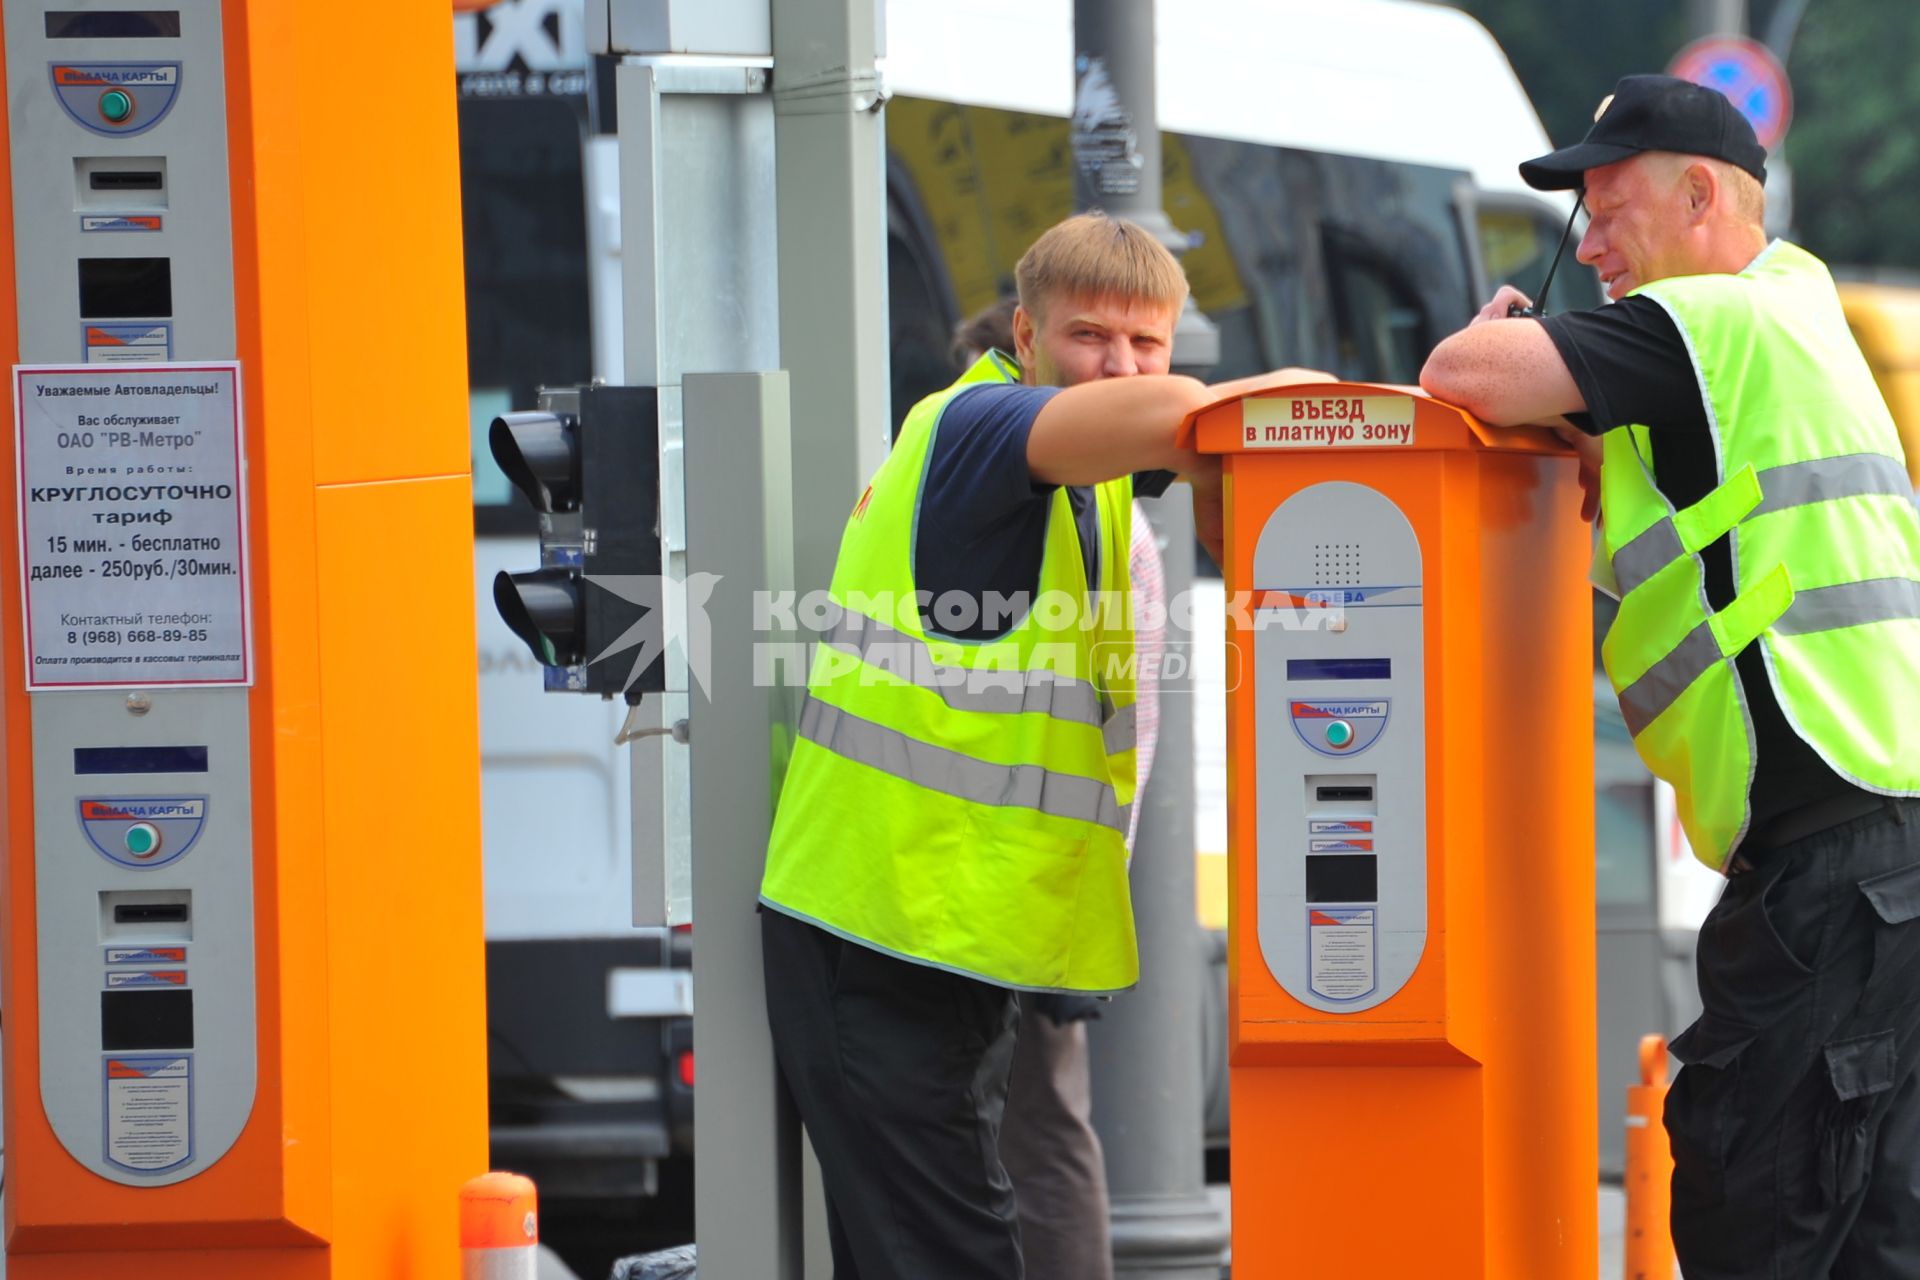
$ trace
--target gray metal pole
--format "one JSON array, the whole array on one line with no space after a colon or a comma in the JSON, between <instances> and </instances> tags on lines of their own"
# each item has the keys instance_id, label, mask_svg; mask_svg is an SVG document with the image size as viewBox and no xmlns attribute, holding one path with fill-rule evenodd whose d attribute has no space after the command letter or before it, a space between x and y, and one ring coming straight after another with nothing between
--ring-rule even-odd
<instances>
[{"instance_id":1,"label":"gray metal pole","mask_svg":"<svg viewBox=\"0 0 1920 1280\"><path fill-rule=\"evenodd\" d=\"M1748 29L1748 6L1746 0L1691 0L1692 18L1696 34L1700 36L1723 35L1745 35Z\"/></svg>"},{"instance_id":2,"label":"gray metal pole","mask_svg":"<svg viewBox=\"0 0 1920 1280\"><path fill-rule=\"evenodd\" d=\"M1183 673L1161 682L1158 764L1145 792L1131 876L1142 965L1141 985L1114 1002L1090 1028L1095 1125L1105 1148L1115 1274L1177 1280L1216 1280L1228 1230L1206 1195L1204 1180L1201 986L1205 970L1195 912L1191 682ZM1177 251L1187 245L1162 208L1159 136L1155 105L1154 0L1075 0L1075 112L1072 124L1078 208L1099 208L1142 224ZM1148 507L1165 549L1167 598L1177 599L1191 588L1194 540L1190 499L1178 488ZM1189 301L1175 336L1175 367L1198 374L1218 361L1218 333ZM1191 654L1190 638L1169 627L1169 653Z\"/></svg>"},{"instance_id":3,"label":"gray metal pole","mask_svg":"<svg viewBox=\"0 0 1920 1280\"><path fill-rule=\"evenodd\" d=\"M889 348L882 94L875 58L881 53L878 0L772 0L781 363L792 376L795 504L795 571L801 591L827 586L847 513L889 447Z\"/></svg>"},{"instance_id":4,"label":"gray metal pole","mask_svg":"<svg viewBox=\"0 0 1920 1280\"><path fill-rule=\"evenodd\" d=\"M1189 246L1187 237L1174 227L1163 208L1160 135L1157 127L1154 24L1155 0L1075 0L1075 96L1071 126L1077 210L1099 209L1142 225L1177 254ZM1175 366L1179 371L1199 374L1219 362L1219 332L1189 300L1175 333Z\"/></svg>"},{"instance_id":5,"label":"gray metal pole","mask_svg":"<svg viewBox=\"0 0 1920 1280\"><path fill-rule=\"evenodd\" d=\"M876 59L883 54L880 0L769 0L773 48L781 361L792 377L794 579L800 593L827 588L847 513L884 457L889 443L889 349L883 97ZM811 1146L804 1144L804 1271L809 1280L825 1280L831 1270L822 1184Z\"/></svg>"},{"instance_id":6,"label":"gray metal pole","mask_svg":"<svg viewBox=\"0 0 1920 1280\"><path fill-rule=\"evenodd\" d=\"M692 779L693 892L699 910L693 964L700 1091L695 1188L695 1231L702 1274L792 1280L802 1276L799 1127L778 1081L766 1011L756 902L773 812L775 773L785 765L781 741L792 714L788 692L761 678L755 646L783 641L756 629L756 592L772 598L792 589L791 486L787 374L686 374L684 381L688 572L716 575L706 609L710 683L690 696Z\"/></svg>"},{"instance_id":7,"label":"gray metal pole","mask_svg":"<svg viewBox=\"0 0 1920 1280\"><path fill-rule=\"evenodd\" d=\"M1155 767L1143 799L1131 878L1142 971L1139 987L1112 1003L1090 1027L1095 1124L1105 1151L1111 1202L1111 1235L1116 1274L1171 1280L1217 1280L1228 1229L1206 1194L1204 1175L1201 986L1208 974L1195 908L1192 682L1184 675L1161 681L1159 733ZM1190 502L1178 488L1163 499L1144 503L1163 542L1168 600L1191 589L1193 524ZM1176 626L1182 616L1177 610L1168 630L1169 665L1192 654L1191 636Z\"/></svg>"}]
</instances>

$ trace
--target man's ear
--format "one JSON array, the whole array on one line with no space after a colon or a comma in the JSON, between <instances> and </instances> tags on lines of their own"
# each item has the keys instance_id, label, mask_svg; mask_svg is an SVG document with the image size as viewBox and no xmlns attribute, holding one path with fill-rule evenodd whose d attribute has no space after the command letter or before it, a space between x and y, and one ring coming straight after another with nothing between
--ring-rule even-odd
<instances>
[{"instance_id":1,"label":"man's ear","mask_svg":"<svg viewBox=\"0 0 1920 1280\"><path fill-rule=\"evenodd\" d=\"M1035 319L1023 305L1017 305L1012 318L1012 331L1015 348L1014 354L1022 369L1029 371L1032 367L1037 325Z\"/></svg>"},{"instance_id":2,"label":"man's ear","mask_svg":"<svg viewBox=\"0 0 1920 1280\"><path fill-rule=\"evenodd\" d=\"M1707 163L1694 162L1687 166L1682 176L1682 181L1689 221L1696 224L1705 220L1715 209L1720 191L1719 175Z\"/></svg>"}]
</instances>

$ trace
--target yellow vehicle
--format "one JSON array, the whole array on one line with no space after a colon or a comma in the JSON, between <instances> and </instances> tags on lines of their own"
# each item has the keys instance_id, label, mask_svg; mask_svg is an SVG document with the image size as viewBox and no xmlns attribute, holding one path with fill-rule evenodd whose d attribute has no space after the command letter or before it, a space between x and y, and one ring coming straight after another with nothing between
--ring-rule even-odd
<instances>
[{"instance_id":1,"label":"yellow vehicle","mask_svg":"<svg viewBox=\"0 0 1920 1280\"><path fill-rule=\"evenodd\" d=\"M1846 319L1870 367L1899 430L1906 455L1910 477L1920 491L1920 283L1902 284L1844 280L1838 287Z\"/></svg>"}]
</instances>

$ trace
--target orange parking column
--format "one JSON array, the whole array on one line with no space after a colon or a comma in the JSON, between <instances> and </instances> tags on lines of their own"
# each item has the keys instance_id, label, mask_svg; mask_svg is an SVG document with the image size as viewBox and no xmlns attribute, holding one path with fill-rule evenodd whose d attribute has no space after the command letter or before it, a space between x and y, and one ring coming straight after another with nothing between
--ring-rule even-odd
<instances>
[{"instance_id":1,"label":"orange parking column","mask_svg":"<svg viewBox=\"0 0 1920 1280\"><path fill-rule=\"evenodd\" d=\"M242 691L250 749L252 954L215 957L199 940L189 965L252 965L255 1096L239 1138L166 1185L103 1178L74 1159L42 1108L35 864L71 832L35 829L33 720L69 694L25 693L19 508L22 498L13 449L0 455L0 686L4 686L6 1251L8 1275L25 1280L135 1274L155 1280L458 1276L460 1187L487 1166L486 1064L470 490L456 129L446 7L343 0L322 6L249 0L183 0L156 15L177 17L183 34L97 36L103 28L75 26L74 63L150 63L213 26L224 62L225 136L182 139L164 119L144 135L93 143L108 158L225 148L229 181L233 325L220 351L184 311L172 323L175 354L239 363L250 559L254 681ZM0 348L9 362L78 361L80 353L23 352L19 319L47 301L15 288L16 209L0 200ZM169 206L143 252L165 257L197 233ZM210 88L206 68L178 52L181 102ZM0 98L0 170L13 171L5 112L26 90L12 84ZM176 300L197 285L176 269ZM143 111L159 100L145 87L133 91ZM153 717L174 705L155 692Z\"/></svg>"},{"instance_id":2,"label":"orange parking column","mask_svg":"<svg viewBox=\"0 0 1920 1280\"><path fill-rule=\"evenodd\" d=\"M1590 625L1588 547L1573 459L1540 432L1495 432L1406 388L1331 383L1216 403L1188 424L1200 450L1221 454L1226 471L1228 636L1242 678L1229 695L1230 982L1234 1268L1242 1276L1580 1277L1594 1275L1597 1260Z\"/></svg>"}]
</instances>

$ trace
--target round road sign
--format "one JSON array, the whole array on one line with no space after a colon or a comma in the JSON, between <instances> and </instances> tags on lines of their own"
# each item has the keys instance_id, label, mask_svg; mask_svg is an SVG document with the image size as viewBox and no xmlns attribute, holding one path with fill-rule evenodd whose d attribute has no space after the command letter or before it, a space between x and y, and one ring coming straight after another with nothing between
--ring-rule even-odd
<instances>
[{"instance_id":1,"label":"round road sign","mask_svg":"<svg viewBox=\"0 0 1920 1280\"><path fill-rule=\"evenodd\" d=\"M1762 43L1745 37L1713 36L1691 43L1676 56L1668 68L1671 75L1723 92L1751 123L1762 146L1772 152L1786 136L1792 113L1791 90L1786 71L1772 51Z\"/></svg>"}]
</instances>

